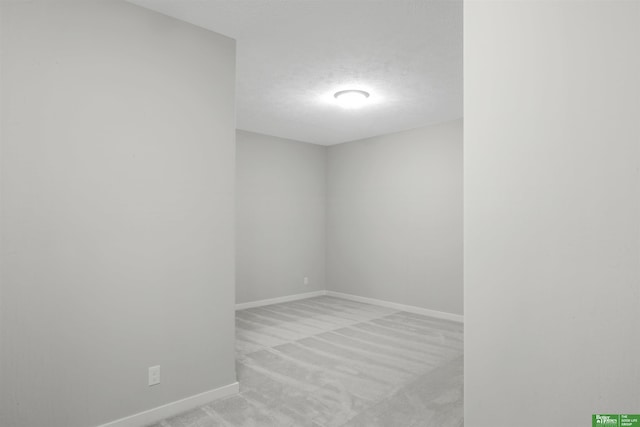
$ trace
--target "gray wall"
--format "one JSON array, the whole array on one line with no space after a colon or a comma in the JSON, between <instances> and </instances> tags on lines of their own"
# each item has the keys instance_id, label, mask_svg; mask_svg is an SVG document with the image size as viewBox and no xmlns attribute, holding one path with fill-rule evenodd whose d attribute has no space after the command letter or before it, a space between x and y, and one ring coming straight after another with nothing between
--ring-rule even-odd
<instances>
[{"instance_id":1,"label":"gray wall","mask_svg":"<svg viewBox=\"0 0 640 427\"><path fill-rule=\"evenodd\" d=\"M124 2L41 2L2 2L2 161L1 165L2 299L1 319L2 363L0 425L8 427L84 427L98 424L234 382L234 104L235 44L232 40ZM147 366L162 365L162 384L147 387Z\"/></svg>"},{"instance_id":2,"label":"gray wall","mask_svg":"<svg viewBox=\"0 0 640 427\"><path fill-rule=\"evenodd\" d=\"M328 148L327 188L328 195L327 214L327 283L330 290L462 315L462 119L434 126L332 146Z\"/></svg>"},{"instance_id":3,"label":"gray wall","mask_svg":"<svg viewBox=\"0 0 640 427\"><path fill-rule=\"evenodd\" d=\"M515 423L523 427L541 425L589 425L592 413L637 413L640 406L640 338L640 284L640 173L640 2L500 2L466 2L464 19L465 69L465 424L474 427Z\"/></svg>"},{"instance_id":4,"label":"gray wall","mask_svg":"<svg viewBox=\"0 0 640 427\"><path fill-rule=\"evenodd\" d=\"M236 302L240 303L325 289L325 181L326 147L299 142L243 131L237 131L237 166L236 173L237 191ZM303 277L309 277L309 284L304 286Z\"/></svg>"}]
</instances>

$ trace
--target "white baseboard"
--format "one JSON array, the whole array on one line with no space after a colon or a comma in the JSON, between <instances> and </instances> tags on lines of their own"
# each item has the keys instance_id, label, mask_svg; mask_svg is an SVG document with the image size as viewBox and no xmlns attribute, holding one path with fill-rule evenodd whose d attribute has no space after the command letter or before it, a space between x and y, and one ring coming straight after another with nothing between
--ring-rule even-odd
<instances>
[{"instance_id":1,"label":"white baseboard","mask_svg":"<svg viewBox=\"0 0 640 427\"><path fill-rule=\"evenodd\" d=\"M314 297L326 295L326 290L319 290L321 291L316 291L274 298L255 301L244 303L236 304L235 307L236 310L240 310L257 307L281 303L299 300Z\"/></svg>"},{"instance_id":2,"label":"white baseboard","mask_svg":"<svg viewBox=\"0 0 640 427\"><path fill-rule=\"evenodd\" d=\"M456 314L407 305L381 300L332 291L327 291L325 295L369 304L381 306L407 312L428 316L440 319L463 323L464 323L464 316Z\"/></svg>"},{"instance_id":3,"label":"white baseboard","mask_svg":"<svg viewBox=\"0 0 640 427\"><path fill-rule=\"evenodd\" d=\"M460 323L464 323L464 316L452 313L438 311L425 308L397 303L333 291L320 290L312 292L290 295L282 297L267 299L244 303L236 304L235 309L239 310L305 299L324 295L385 307L407 312L419 314L436 318Z\"/></svg>"},{"instance_id":4,"label":"white baseboard","mask_svg":"<svg viewBox=\"0 0 640 427\"><path fill-rule=\"evenodd\" d=\"M98 427L142 427L152 424L181 413L212 402L218 399L239 393L239 383L236 382L231 384L176 401L145 411L104 424Z\"/></svg>"}]
</instances>

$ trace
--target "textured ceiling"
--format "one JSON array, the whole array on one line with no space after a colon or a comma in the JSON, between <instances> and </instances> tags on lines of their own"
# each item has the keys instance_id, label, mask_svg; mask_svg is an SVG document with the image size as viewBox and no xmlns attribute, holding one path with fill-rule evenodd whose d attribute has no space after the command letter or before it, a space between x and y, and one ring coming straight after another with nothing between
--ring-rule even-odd
<instances>
[{"instance_id":1,"label":"textured ceiling","mask_svg":"<svg viewBox=\"0 0 640 427\"><path fill-rule=\"evenodd\" d=\"M462 1L404 0L132 0L137 4L237 39L237 127L245 130L324 145L329 145L409 129L462 117ZM333 97L334 92L348 88L363 89L371 93L368 103L362 109L346 110L337 105Z\"/></svg>"}]
</instances>

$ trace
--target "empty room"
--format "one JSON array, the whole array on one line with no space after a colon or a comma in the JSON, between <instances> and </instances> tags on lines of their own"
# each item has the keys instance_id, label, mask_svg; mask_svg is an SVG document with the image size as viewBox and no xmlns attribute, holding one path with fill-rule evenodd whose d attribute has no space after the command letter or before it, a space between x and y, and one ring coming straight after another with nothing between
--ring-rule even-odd
<instances>
[{"instance_id":1,"label":"empty room","mask_svg":"<svg viewBox=\"0 0 640 427\"><path fill-rule=\"evenodd\" d=\"M640 124L640 3L635 1L279 0L0 0L0 257L0 427L491 427L640 425Z\"/></svg>"}]
</instances>

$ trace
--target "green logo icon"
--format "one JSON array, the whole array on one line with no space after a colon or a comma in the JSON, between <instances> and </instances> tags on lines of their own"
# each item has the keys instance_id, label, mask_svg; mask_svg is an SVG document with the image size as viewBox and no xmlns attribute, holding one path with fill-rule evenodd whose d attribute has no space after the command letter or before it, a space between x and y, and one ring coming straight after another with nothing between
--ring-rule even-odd
<instances>
[{"instance_id":1,"label":"green logo icon","mask_svg":"<svg viewBox=\"0 0 640 427\"><path fill-rule=\"evenodd\" d=\"M606 426L613 427L620 427L619 420L619 415L615 414L594 414L592 417L592 427L602 427Z\"/></svg>"},{"instance_id":2,"label":"green logo icon","mask_svg":"<svg viewBox=\"0 0 640 427\"><path fill-rule=\"evenodd\" d=\"M592 427L640 427L640 414L592 414Z\"/></svg>"}]
</instances>

